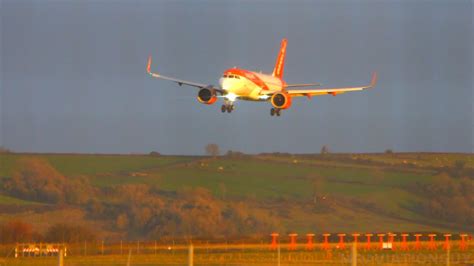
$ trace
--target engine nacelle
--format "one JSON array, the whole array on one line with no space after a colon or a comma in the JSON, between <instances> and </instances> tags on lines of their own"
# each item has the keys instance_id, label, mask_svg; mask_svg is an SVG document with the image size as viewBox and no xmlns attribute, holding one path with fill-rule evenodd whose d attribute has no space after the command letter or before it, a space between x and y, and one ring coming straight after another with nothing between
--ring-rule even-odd
<instances>
[{"instance_id":1,"label":"engine nacelle","mask_svg":"<svg viewBox=\"0 0 474 266\"><path fill-rule=\"evenodd\" d=\"M280 109L286 109L290 107L291 105L291 96L286 93L282 92L281 92L274 94L271 98L271 102L274 107Z\"/></svg>"},{"instance_id":2,"label":"engine nacelle","mask_svg":"<svg viewBox=\"0 0 474 266\"><path fill-rule=\"evenodd\" d=\"M209 88L204 88L200 90L199 90L197 98L200 103L207 104L209 105L214 103L217 101L217 97L216 92L212 87L207 87Z\"/></svg>"}]
</instances>

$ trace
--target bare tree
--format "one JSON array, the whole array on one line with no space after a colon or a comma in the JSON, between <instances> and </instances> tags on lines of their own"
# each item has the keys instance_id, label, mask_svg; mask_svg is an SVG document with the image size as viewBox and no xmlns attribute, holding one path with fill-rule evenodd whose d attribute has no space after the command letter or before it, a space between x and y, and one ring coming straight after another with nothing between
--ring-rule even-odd
<instances>
[{"instance_id":1,"label":"bare tree","mask_svg":"<svg viewBox=\"0 0 474 266\"><path fill-rule=\"evenodd\" d=\"M63 201L65 194L64 187L67 179L49 163L46 159L38 157L24 157L19 159L18 160L13 169L12 177L3 183L3 189L11 195L25 199L44 201L42 202L57 203Z\"/></svg>"},{"instance_id":2,"label":"bare tree","mask_svg":"<svg viewBox=\"0 0 474 266\"><path fill-rule=\"evenodd\" d=\"M160 153L156 151L153 151L149 153L149 156L156 157L158 157L162 155Z\"/></svg>"},{"instance_id":3,"label":"bare tree","mask_svg":"<svg viewBox=\"0 0 474 266\"><path fill-rule=\"evenodd\" d=\"M20 220L11 220L1 225L0 226L0 243L9 243L22 242L31 241L34 235L34 233L32 229L32 225L24 222Z\"/></svg>"},{"instance_id":4,"label":"bare tree","mask_svg":"<svg viewBox=\"0 0 474 266\"><path fill-rule=\"evenodd\" d=\"M327 145L323 145L321 149L321 154L326 154L330 153L329 148L328 149Z\"/></svg>"},{"instance_id":5,"label":"bare tree","mask_svg":"<svg viewBox=\"0 0 474 266\"><path fill-rule=\"evenodd\" d=\"M206 145L205 150L207 155L214 156L214 157L219 155L220 153L220 149L218 145L213 143Z\"/></svg>"}]
</instances>

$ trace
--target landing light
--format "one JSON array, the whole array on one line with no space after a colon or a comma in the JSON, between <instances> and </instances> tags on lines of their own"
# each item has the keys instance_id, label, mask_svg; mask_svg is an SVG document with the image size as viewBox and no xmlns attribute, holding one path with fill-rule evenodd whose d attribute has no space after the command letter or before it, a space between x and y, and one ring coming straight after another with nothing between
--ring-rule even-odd
<instances>
[{"instance_id":1,"label":"landing light","mask_svg":"<svg viewBox=\"0 0 474 266\"><path fill-rule=\"evenodd\" d=\"M268 95L262 95L258 97L260 98L258 99L266 100L271 97Z\"/></svg>"},{"instance_id":2,"label":"landing light","mask_svg":"<svg viewBox=\"0 0 474 266\"><path fill-rule=\"evenodd\" d=\"M225 98L230 101L232 102L235 101L238 96L236 94L232 93L229 93L225 95Z\"/></svg>"}]
</instances>

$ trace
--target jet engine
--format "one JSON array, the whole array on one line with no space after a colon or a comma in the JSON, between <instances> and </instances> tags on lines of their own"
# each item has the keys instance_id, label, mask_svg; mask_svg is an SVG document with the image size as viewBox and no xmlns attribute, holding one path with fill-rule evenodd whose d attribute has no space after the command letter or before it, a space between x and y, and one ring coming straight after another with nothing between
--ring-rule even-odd
<instances>
[{"instance_id":1,"label":"jet engine","mask_svg":"<svg viewBox=\"0 0 474 266\"><path fill-rule=\"evenodd\" d=\"M291 105L291 96L284 92L280 92L275 94L271 97L271 102L273 106L274 107L278 109L286 109L290 107Z\"/></svg>"},{"instance_id":2,"label":"jet engine","mask_svg":"<svg viewBox=\"0 0 474 266\"><path fill-rule=\"evenodd\" d=\"M212 87L207 87L200 90L199 90L197 98L200 103L207 104L209 105L214 103L217 101L217 97L216 92Z\"/></svg>"}]
</instances>

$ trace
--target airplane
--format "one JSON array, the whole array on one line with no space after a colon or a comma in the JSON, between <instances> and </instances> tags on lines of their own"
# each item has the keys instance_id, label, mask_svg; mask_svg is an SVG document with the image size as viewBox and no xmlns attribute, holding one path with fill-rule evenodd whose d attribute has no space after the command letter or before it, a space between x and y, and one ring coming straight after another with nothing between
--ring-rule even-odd
<instances>
[{"instance_id":1,"label":"airplane","mask_svg":"<svg viewBox=\"0 0 474 266\"><path fill-rule=\"evenodd\" d=\"M282 111L287 109L291 106L293 97L300 97L304 96L310 98L313 96L330 95L337 96L335 95L353 91L359 91L375 87L377 80L377 73L373 72L370 84L364 86L354 87L306 89L300 88L321 86L319 83L287 84L283 79L287 43L287 39L282 39L280 48L272 74L264 74L235 67L225 70L219 81L219 87L205 84L188 81L162 75L156 72L151 72L152 56L148 56L147 69L147 73L152 77L160 79L172 81L181 86L186 85L199 89L197 99L201 103L209 105L214 104L220 98L224 98L224 103L221 107L222 112L230 113L235 109L234 104L236 100L259 101L269 102L273 105L270 111L270 116L280 116Z\"/></svg>"}]
</instances>

